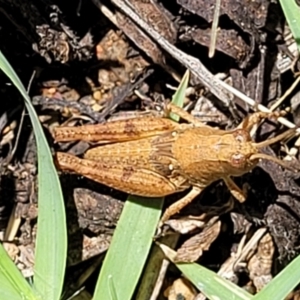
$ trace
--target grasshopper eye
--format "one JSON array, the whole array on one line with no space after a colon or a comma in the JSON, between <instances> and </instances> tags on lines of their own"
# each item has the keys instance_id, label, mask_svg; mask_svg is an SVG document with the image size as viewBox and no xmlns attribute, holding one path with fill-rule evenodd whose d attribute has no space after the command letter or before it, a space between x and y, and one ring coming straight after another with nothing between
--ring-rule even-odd
<instances>
[{"instance_id":1,"label":"grasshopper eye","mask_svg":"<svg viewBox=\"0 0 300 300\"><path fill-rule=\"evenodd\" d=\"M233 134L236 140L241 143L247 142L251 140L250 136L248 132L242 129L237 129Z\"/></svg>"},{"instance_id":2,"label":"grasshopper eye","mask_svg":"<svg viewBox=\"0 0 300 300\"><path fill-rule=\"evenodd\" d=\"M236 153L231 156L231 164L235 167L239 168L244 166L246 160L244 155L240 153Z\"/></svg>"}]
</instances>

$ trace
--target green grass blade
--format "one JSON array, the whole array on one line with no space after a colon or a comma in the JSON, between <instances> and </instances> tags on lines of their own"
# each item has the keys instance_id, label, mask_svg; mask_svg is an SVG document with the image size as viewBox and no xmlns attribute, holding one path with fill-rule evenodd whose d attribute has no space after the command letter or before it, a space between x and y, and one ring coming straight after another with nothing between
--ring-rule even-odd
<instances>
[{"instance_id":1,"label":"green grass blade","mask_svg":"<svg viewBox=\"0 0 300 300\"><path fill-rule=\"evenodd\" d=\"M25 279L11 260L1 244L0 245L0 280L1 284L0 287L0 291L1 299L30 300L35 300L40 299L35 294L33 290Z\"/></svg>"},{"instance_id":2,"label":"green grass blade","mask_svg":"<svg viewBox=\"0 0 300 300\"><path fill-rule=\"evenodd\" d=\"M179 107L183 107L185 96L186 91L188 84L190 75L189 70L187 70L182 79L178 88L172 98L172 103L178 106ZM178 122L180 117L175 114L171 113L170 116L171 119Z\"/></svg>"},{"instance_id":3,"label":"green grass blade","mask_svg":"<svg viewBox=\"0 0 300 300\"><path fill-rule=\"evenodd\" d=\"M108 252L105 258L95 291L93 299L122 300L131 299L148 254L159 218L160 218L162 203L161 199L155 198L143 198L130 196L126 202L116 229Z\"/></svg>"},{"instance_id":4,"label":"green grass blade","mask_svg":"<svg viewBox=\"0 0 300 300\"><path fill-rule=\"evenodd\" d=\"M160 217L164 199L162 198L148 198L129 196L125 204L108 252L105 258L98 280L94 295L94 299L111 299L115 300L119 299L126 300L131 298L138 282L151 247L154 234ZM183 78L181 83L171 102L181 107L184 101L185 93L189 78L189 72L187 71ZM171 119L178 120L178 116L174 115Z\"/></svg>"},{"instance_id":5,"label":"green grass blade","mask_svg":"<svg viewBox=\"0 0 300 300\"><path fill-rule=\"evenodd\" d=\"M253 300L276 299L285 299L290 292L299 284L300 280L300 254L286 267L262 290L253 298Z\"/></svg>"},{"instance_id":6,"label":"green grass blade","mask_svg":"<svg viewBox=\"0 0 300 300\"><path fill-rule=\"evenodd\" d=\"M59 299L61 294L63 284L66 261L67 245L66 222L63 198L59 181L56 170L53 164L51 153L40 122L23 85L17 75L1 52L0 53L0 67L18 89L25 100L25 105L29 114L33 127L37 144L38 158L38 203L39 207L38 222L38 228L36 242L34 276L34 284L36 289L44 299Z\"/></svg>"},{"instance_id":7,"label":"green grass blade","mask_svg":"<svg viewBox=\"0 0 300 300\"><path fill-rule=\"evenodd\" d=\"M198 264L194 263L175 263L178 269L182 272L184 276L188 279L209 299L218 299L245 300L249 300L253 298L253 296L241 288L229 281L224 279L214 272ZM170 261L174 261L176 257L176 252L167 246L160 244L161 249L169 259Z\"/></svg>"},{"instance_id":8,"label":"green grass blade","mask_svg":"<svg viewBox=\"0 0 300 300\"><path fill-rule=\"evenodd\" d=\"M219 299L242 300L248 300L253 299L253 296L245 291L245 290L230 282L222 278L215 273L200 265L193 263L186 263L182 264L175 264L181 271L184 275L187 278L203 293L210 299ZM266 299L276 299L274 298L263 298Z\"/></svg>"},{"instance_id":9,"label":"green grass blade","mask_svg":"<svg viewBox=\"0 0 300 300\"><path fill-rule=\"evenodd\" d=\"M299 7L296 1L290 0L281 0L279 1L287 21L298 47L298 50L300 50L300 12Z\"/></svg>"}]
</instances>

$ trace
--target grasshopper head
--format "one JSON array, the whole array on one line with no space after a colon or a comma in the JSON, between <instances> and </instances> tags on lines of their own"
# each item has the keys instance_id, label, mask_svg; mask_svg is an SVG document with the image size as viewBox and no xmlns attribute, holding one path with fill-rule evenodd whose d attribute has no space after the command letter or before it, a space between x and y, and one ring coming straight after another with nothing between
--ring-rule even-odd
<instances>
[{"instance_id":1,"label":"grasshopper head","mask_svg":"<svg viewBox=\"0 0 300 300\"><path fill-rule=\"evenodd\" d=\"M258 149L252 140L249 134L246 130L242 129L236 129L232 134L233 140L231 149L234 149L230 154L228 162L230 170L230 175L235 176L239 176L248 172L254 168L257 164L260 158L257 158L253 155L258 155L259 154ZM251 158L254 156L254 159Z\"/></svg>"},{"instance_id":2,"label":"grasshopper head","mask_svg":"<svg viewBox=\"0 0 300 300\"><path fill-rule=\"evenodd\" d=\"M239 176L251 170L258 164L259 160L264 159L272 161L278 164L287 169L291 169L291 166L286 164L285 162L272 156L258 152L262 148L268 146L282 140L287 137L295 133L295 129L289 130L275 137L259 143L255 143L251 138L248 132L242 129L238 129L233 132L233 136L237 145L236 150L231 156L230 162L231 168L231 176ZM292 168L293 172L296 170Z\"/></svg>"}]
</instances>

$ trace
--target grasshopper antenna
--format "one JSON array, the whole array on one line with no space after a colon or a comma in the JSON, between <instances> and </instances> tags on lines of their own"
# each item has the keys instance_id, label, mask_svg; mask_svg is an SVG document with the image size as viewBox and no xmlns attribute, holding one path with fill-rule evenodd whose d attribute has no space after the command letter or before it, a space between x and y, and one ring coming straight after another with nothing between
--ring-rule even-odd
<instances>
[{"instance_id":1,"label":"grasshopper antenna","mask_svg":"<svg viewBox=\"0 0 300 300\"><path fill-rule=\"evenodd\" d=\"M257 153L252 155L251 154L250 160L265 159L271 161L272 161L285 168L295 172L295 171L299 171L300 167L299 165L297 166L294 165L292 166L286 162L279 159L275 157L262 153ZM259 149L268 146L284 139L292 136L295 135L297 128L292 128L279 135L272 138L263 142L255 143L253 144Z\"/></svg>"},{"instance_id":2,"label":"grasshopper antenna","mask_svg":"<svg viewBox=\"0 0 300 300\"><path fill-rule=\"evenodd\" d=\"M295 135L297 128L293 128L291 129L290 129L277 136L274 137L268 140L263 141L258 143L254 143L255 146L259 149L270 145L282 140L286 138L291 137L294 135Z\"/></svg>"}]
</instances>

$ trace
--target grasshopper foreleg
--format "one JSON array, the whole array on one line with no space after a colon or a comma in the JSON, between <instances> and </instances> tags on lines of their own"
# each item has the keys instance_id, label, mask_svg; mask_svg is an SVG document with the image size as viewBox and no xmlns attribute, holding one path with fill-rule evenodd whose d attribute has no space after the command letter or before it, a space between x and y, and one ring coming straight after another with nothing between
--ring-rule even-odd
<instances>
[{"instance_id":1,"label":"grasshopper foreleg","mask_svg":"<svg viewBox=\"0 0 300 300\"><path fill-rule=\"evenodd\" d=\"M223 178L224 181L232 195L241 203L243 203L246 199L246 192L245 190L241 190L229 176Z\"/></svg>"},{"instance_id":2,"label":"grasshopper foreleg","mask_svg":"<svg viewBox=\"0 0 300 300\"><path fill-rule=\"evenodd\" d=\"M267 118L269 119L274 118L276 119L285 115L287 113L284 111L276 111L274 112L256 112L246 117L241 123L238 127L247 131L250 132L255 125L259 124L262 120Z\"/></svg>"}]
</instances>

